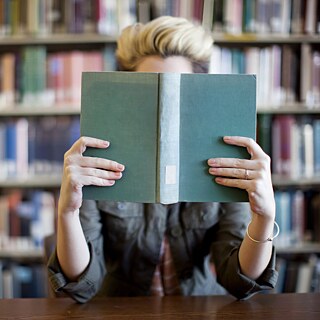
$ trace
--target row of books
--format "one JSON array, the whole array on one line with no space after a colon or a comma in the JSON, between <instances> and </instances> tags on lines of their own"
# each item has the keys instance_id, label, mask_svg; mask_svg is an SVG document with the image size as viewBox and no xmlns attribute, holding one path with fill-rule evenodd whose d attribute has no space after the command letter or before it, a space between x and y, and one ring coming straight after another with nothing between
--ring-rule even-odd
<instances>
[{"instance_id":1,"label":"row of books","mask_svg":"<svg viewBox=\"0 0 320 320\"><path fill-rule=\"evenodd\" d=\"M233 33L266 33L297 34L306 33L310 34L319 33L320 10L318 2L314 0L274 0L270 1L258 0L129 0L0 0L0 35L30 34L35 35L45 35L53 33L88 33L95 32L115 36L125 27L137 21L146 22L153 18L164 15L181 16L194 21L202 22L204 26L213 31Z\"/></svg>"},{"instance_id":2,"label":"row of books","mask_svg":"<svg viewBox=\"0 0 320 320\"><path fill-rule=\"evenodd\" d=\"M186 18L191 21L198 23L202 22L205 14L210 14L212 17L213 11L213 0L183 0L185 1L177 0L147 0L143 1L138 1L138 13L139 21L145 22L149 20L157 17L166 15L173 16L177 16ZM146 14L149 12L149 15Z\"/></svg>"},{"instance_id":3,"label":"row of books","mask_svg":"<svg viewBox=\"0 0 320 320\"><path fill-rule=\"evenodd\" d=\"M301 100L306 102L306 105L310 107L315 106L320 106L320 53L319 48L315 49L309 44L304 43L301 47L301 63L300 77L300 81L301 85L300 88L300 92Z\"/></svg>"},{"instance_id":4,"label":"row of books","mask_svg":"<svg viewBox=\"0 0 320 320\"><path fill-rule=\"evenodd\" d=\"M318 1L314 0L273 0L269 1L263 0L215 0L207 2L211 2L213 7L212 22L212 27L213 31L232 33L238 34L241 33L263 33L286 34L314 34L320 32L320 5Z\"/></svg>"},{"instance_id":5,"label":"row of books","mask_svg":"<svg viewBox=\"0 0 320 320\"><path fill-rule=\"evenodd\" d=\"M44 116L46 117L24 118L11 119L0 123L0 162L1 166L0 177L3 180L16 177L22 178L35 175L41 175L54 174L61 175L63 159L64 154L80 136L80 125L78 116L71 117L65 116L56 117L52 116Z\"/></svg>"},{"instance_id":6,"label":"row of books","mask_svg":"<svg viewBox=\"0 0 320 320\"><path fill-rule=\"evenodd\" d=\"M37 264L6 264L5 261L0 261L0 298L8 299L15 298L43 298L48 296L48 287L47 274L46 269L44 265L39 263Z\"/></svg>"},{"instance_id":7,"label":"row of books","mask_svg":"<svg viewBox=\"0 0 320 320\"><path fill-rule=\"evenodd\" d=\"M0 35L47 35L53 33L90 33L95 32L112 36L116 35L126 26L136 22L137 17L136 12L136 0L70 0L66 1L62 0L0 0Z\"/></svg>"},{"instance_id":8,"label":"row of books","mask_svg":"<svg viewBox=\"0 0 320 320\"><path fill-rule=\"evenodd\" d=\"M276 210L276 220L280 228L280 233L278 237L274 239L275 245L279 247L288 247L293 245L297 245L299 246L307 242L320 242L320 220L319 216L320 208L320 195L319 191L309 190L304 191L300 190L278 190L275 192Z\"/></svg>"},{"instance_id":9,"label":"row of books","mask_svg":"<svg viewBox=\"0 0 320 320\"><path fill-rule=\"evenodd\" d=\"M36 190L27 190L23 191L18 189L9 191L0 196L0 251L4 250L8 252L25 252L44 248L44 239L55 232L55 195L51 192Z\"/></svg>"},{"instance_id":10,"label":"row of books","mask_svg":"<svg viewBox=\"0 0 320 320\"><path fill-rule=\"evenodd\" d=\"M320 175L320 119L315 116L286 114L287 115L277 115L263 114L258 117L259 126L258 127L258 140L263 149L271 156L272 162L272 173L294 179L305 178L309 178Z\"/></svg>"},{"instance_id":11,"label":"row of books","mask_svg":"<svg viewBox=\"0 0 320 320\"><path fill-rule=\"evenodd\" d=\"M18 53L11 52L0 54L0 108L6 108L18 104L30 106L39 106L43 107L48 106L65 104L79 107L81 95L81 73L84 71L94 71L115 70L114 48L111 46L106 46L102 51L78 51L52 52L48 53L46 47L42 46L26 46Z\"/></svg>"},{"instance_id":12,"label":"row of books","mask_svg":"<svg viewBox=\"0 0 320 320\"><path fill-rule=\"evenodd\" d=\"M305 257L296 258L292 259L288 259L285 257L277 257L277 264L276 268L279 273L278 281L274 290L275 293L293 293L320 292L320 258L313 254Z\"/></svg>"},{"instance_id":13,"label":"row of books","mask_svg":"<svg viewBox=\"0 0 320 320\"><path fill-rule=\"evenodd\" d=\"M117 36L123 28L136 22L139 21L144 23L156 17L164 15L181 16L193 21L202 22L204 15L210 15L210 22L212 26L213 4L214 0L186 0L182 1L178 0L70 0L66 1L60 0L0 0L0 35L19 35L23 34L38 35L46 35L54 33L96 33Z\"/></svg>"},{"instance_id":14,"label":"row of books","mask_svg":"<svg viewBox=\"0 0 320 320\"><path fill-rule=\"evenodd\" d=\"M146 0L144 1L139 1L138 9L139 17L148 17L140 20L145 21L150 20L150 15L145 14L151 11L151 18L164 15L181 16L185 17L192 21L201 22L209 30L216 32L224 32L232 34L249 33L297 34L314 34L320 32L320 6L316 0L273 0L269 1L263 0L188 0L184 1L176 0Z\"/></svg>"},{"instance_id":15,"label":"row of books","mask_svg":"<svg viewBox=\"0 0 320 320\"><path fill-rule=\"evenodd\" d=\"M80 51L48 52L45 46L27 46L18 53L11 52L0 54L0 109L17 104L39 106L68 105L79 106L81 94L81 72L86 71L109 71L116 70L116 64L113 45L107 45L102 51ZM214 45L211 62L210 72L218 74L239 73L257 74L257 99L258 105L266 105L276 107L284 104L301 101L311 108L317 108L320 104L320 52L307 44L303 44L301 52L297 51L295 47L287 45L273 45L261 48L257 47L231 48Z\"/></svg>"},{"instance_id":16,"label":"row of books","mask_svg":"<svg viewBox=\"0 0 320 320\"><path fill-rule=\"evenodd\" d=\"M302 102L310 108L318 108L320 104L320 52L307 44L304 44L301 49L301 53L296 47L288 45L273 45L262 47L257 47L233 48L215 45L213 47L210 71L212 73L248 73L257 75L257 103L261 106L268 105L266 106L278 107L284 104L291 104L297 102Z\"/></svg>"}]
</instances>

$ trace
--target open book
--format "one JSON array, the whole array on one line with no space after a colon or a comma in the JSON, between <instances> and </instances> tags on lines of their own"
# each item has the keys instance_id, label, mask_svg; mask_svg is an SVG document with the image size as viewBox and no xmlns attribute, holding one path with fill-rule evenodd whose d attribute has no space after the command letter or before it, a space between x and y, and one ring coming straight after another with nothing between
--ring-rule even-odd
<instances>
[{"instance_id":1,"label":"open book","mask_svg":"<svg viewBox=\"0 0 320 320\"><path fill-rule=\"evenodd\" d=\"M249 158L246 148L226 145L221 138L226 135L235 135L255 138L256 124L256 78L252 75L228 75L120 72L85 72L82 76L81 120L81 135L94 137L110 141L110 147L106 149L88 148L85 155L105 158L117 161L126 167L122 178L111 187L86 186L83 190L85 199L155 203L173 203L181 201L196 202L210 202L215 201L224 202L247 201L248 197L245 191L239 189L221 186L214 182L214 178L208 172L207 159L214 157L224 157Z\"/></svg>"}]
</instances>

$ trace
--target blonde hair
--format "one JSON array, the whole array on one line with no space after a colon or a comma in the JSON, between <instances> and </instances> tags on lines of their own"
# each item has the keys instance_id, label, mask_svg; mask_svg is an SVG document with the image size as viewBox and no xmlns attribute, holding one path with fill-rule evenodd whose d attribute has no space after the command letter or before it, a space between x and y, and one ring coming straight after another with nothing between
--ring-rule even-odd
<instances>
[{"instance_id":1,"label":"blonde hair","mask_svg":"<svg viewBox=\"0 0 320 320\"><path fill-rule=\"evenodd\" d=\"M120 70L130 71L134 71L143 57L151 55L157 55L165 58L169 56L182 56L186 58L192 63L194 72L208 72L209 63L211 54L213 40L210 34L205 31L201 26L197 26L190 22L186 19L182 18L166 16L162 16L145 24L137 23L124 29L118 39L117 44L116 56Z\"/></svg>"}]
</instances>

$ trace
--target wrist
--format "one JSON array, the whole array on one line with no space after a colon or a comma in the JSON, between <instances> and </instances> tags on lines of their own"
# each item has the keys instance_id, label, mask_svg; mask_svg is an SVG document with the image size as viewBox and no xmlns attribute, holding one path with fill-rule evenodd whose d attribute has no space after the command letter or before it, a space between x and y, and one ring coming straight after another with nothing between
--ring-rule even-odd
<instances>
[{"instance_id":1,"label":"wrist","mask_svg":"<svg viewBox=\"0 0 320 320\"><path fill-rule=\"evenodd\" d=\"M257 241L258 242L266 242L267 239L272 239L274 236L274 232L277 233L278 227L279 226L275 226L275 219L270 217L266 217L253 214L252 219L249 223L247 227L247 233L248 237L252 240L253 239Z\"/></svg>"},{"instance_id":2,"label":"wrist","mask_svg":"<svg viewBox=\"0 0 320 320\"><path fill-rule=\"evenodd\" d=\"M266 215L258 214L254 212L251 212L252 219L251 217L252 223L262 225L269 226L273 225L273 224L275 220L275 214Z\"/></svg>"},{"instance_id":3,"label":"wrist","mask_svg":"<svg viewBox=\"0 0 320 320\"><path fill-rule=\"evenodd\" d=\"M247 225L246 234L246 235L252 242L257 243L263 243L272 242L274 238L275 238L279 235L280 231L279 225L278 225L276 221L274 221L274 225L275 231L273 231L272 235L262 240L254 238L250 235L249 228L251 222Z\"/></svg>"},{"instance_id":4,"label":"wrist","mask_svg":"<svg viewBox=\"0 0 320 320\"><path fill-rule=\"evenodd\" d=\"M69 210L65 208L58 206L58 218L64 220L69 220L78 219L79 217L79 209L75 210Z\"/></svg>"}]
</instances>

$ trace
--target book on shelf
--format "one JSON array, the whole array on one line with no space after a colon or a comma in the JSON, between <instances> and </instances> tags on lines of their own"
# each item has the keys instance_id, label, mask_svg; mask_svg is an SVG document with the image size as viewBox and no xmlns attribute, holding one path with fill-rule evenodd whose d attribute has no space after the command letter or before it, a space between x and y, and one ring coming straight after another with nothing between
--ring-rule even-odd
<instances>
[{"instance_id":1,"label":"book on shelf","mask_svg":"<svg viewBox=\"0 0 320 320\"><path fill-rule=\"evenodd\" d=\"M287 266L288 260L282 257L277 257L276 262L276 269L278 272L278 277L277 282L274 289L273 290L274 293L283 293L284 291L285 282L286 266Z\"/></svg>"},{"instance_id":2,"label":"book on shelf","mask_svg":"<svg viewBox=\"0 0 320 320\"><path fill-rule=\"evenodd\" d=\"M314 136L313 134L314 144L314 166L315 172L316 174L320 174L320 119L317 119L317 118L313 120L313 128Z\"/></svg>"},{"instance_id":3,"label":"book on shelf","mask_svg":"<svg viewBox=\"0 0 320 320\"><path fill-rule=\"evenodd\" d=\"M301 101L306 102L307 105L312 105L313 103L312 99L313 100L311 91L312 75L312 52L311 45L304 42L301 46L301 62L300 66L301 72L300 93L300 97Z\"/></svg>"},{"instance_id":4,"label":"book on shelf","mask_svg":"<svg viewBox=\"0 0 320 320\"><path fill-rule=\"evenodd\" d=\"M281 232L278 237L274 241L275 245L279 247L284 248L292 246L296 246L302 250L303 253L304 248L308 248L308 244L313 243L320 243L320 221L319 217L320 203L320 196L317 189L308 189L304 190L298 189L290 189L286 190L275 190L276 213L276 220L279 225Z\"/></svg>"},{"instance_id":5,"label":"book on shelf","mask_svg":"<svg viewBox=\"0 0 320 320\"><path fill-rule=\"evenodd\" d=\"M275 290L276 293L294 293L319 292L319 283L320 279L319 272L319 258L314 254L309 255L304 255L296 256L296 258L290 259L285 258L287 257L279 256L277 259L276 268L278 271L279 275Z\"/></svg>"},{"instance_id":6,"label":"book on shelf","mask_svg":"<svg viewBox=\"0 0 320 320\"><path fill-rule=\"evenodd\" d=\"M257 121L258 121L257 130L257 139L258 143L264 151L264 152L270 156L271 156L272 145L271 144L271 133L272 119L272 115L270 114L265 114L261 113L263 114L258 114Z\"/></svg>"},{"instance_id":7,"label":"book on shelf","mask_svg":"<svg viewBox=\"0 0 320 320\"><path fill-rule=\"evenodd\" d=\"M292 4L292 13L291 32L295 34L302 34L304 31L304 25L305 7L306 7L303 2L305 2L302 0L294 0Z\"/></svg>"},{"instance_id":8,"label":"book on shelf","mask_svg":"<svg viewBox=\"0 0 320 320\"><path fill-rule=\"evenodd\" d=\"M290 176L293 171L292 168L292 141L293 143L292 136L293 125L295 122L295 117L292 115L283 115L275 117L273 122L272 141L275 142L278 138L279 142L274 145L272 156L272 159L274 159L274 163L273 172L276 173L285 175Z\"/></svg>"},{"instance_id":9,"label":"book on shelf","mask_svg":"<svg viewBox=\"0 0 320 320\"><path fill-rule=\"evenodd\" d=\"M7 264L4 262L1 266L0 262L0 298L10 299L13 298L42 298L47 297L48 288L46 279L47 275L45 266L43 264L35 263L24 264L12 263Z\"/></svg>"},{"instance_id":10,"label":"book on shelf","mask_svg":"<svg viewBox=\"0 0 320 320\"><path fill-rule=\"evenodd\" d=\"M49 35L53 33L72 33L76 34L83 33L92 33L96 32L113 36L117 34L122 28L136 21L136 0L123 0L119 1L115 0L96 0L92 1L78 0L70 0L66 1L62 0L9 0L2 0L0 3L0 35Z\"/></svg>"},{"instance_id":11,"label":"book on shelf","mask_svg":"<svg viewBox=\"0 0 320 320\"><path fill-rule=\"evenodd\" d=\"M292 215L291 204L291 193L287 192L281 192L277 191L279 192L275 192L276 213L276 220L282 233L274 240L275 245L285 247L292 245L294 241L293 236L293 232L291 228Z\"/></svg>"},{"instance_id":12,"label":"book on shelf","mask_svg":"<svg viewBox=\"0 0 320 320\"><path fill-rule=\"evenodd\" d=\"M37 190L35 191L23 191L19 189L8 192L0 197L0 206L1 210L0 215L0 250L17 251L25 251L43 248L43 242L45 237L54 233L55 223L54 219L55 215L55 199L54 194L50 192Z\"/></svg>"},{"instance_id":13,"label":"book on shelf","mask_svg":"<svg viewBox=\"0 0 320 320\"><path fill-rule=\"evenodd\" d=\"M314 34L316 31L317 11L318 1L314 0L308 0L307 2L306 0L305 19L306 17L305 25L304 29L305 33Z\"/></svg>"},{"instance_id":14,"label":"book on shelf","mask_svg":"<svg viewBox=\"0 0 320 320\"><path fill-rule=\"evenodd\" d=\"M106 150L91 148L86 149L86 155L111 159L123 164L126 168L121 179L112 187L105 187L90 186L84 187L84 198L139 202L152 202L173 203L179 201L205 202L210 201L247 201L247 193L243 190L221 186L215 183L213 178L208 172L207 159L215 157L249 158L245 148L227 145L222 141L222 137L228 135L245 136L255 138L256 123L255 90L256 78L252 75L229 75L116 72L83 73L82 83L81 122L81 135L94 137L110 141L112 145Z\"/></svg>"},{"instance_id":15,"label":"book on shelf","mask_svg":"<svg viewBox=\"0 0 320 320\"><path fill-rule=\"evenodd\" d=\"M316 194L313 198L312 196L310 207L310 214L314 230L312 240L318 242L320 242L320 219L319 215L320 209L320 194Z\"/></svg>"},{"instance_id":16,"label":"book on shelf","mask_svg":"<svg viewBox=\"0 0 320 320\"><path fill-rule=\"evenodd\" d=\"M294 260L291 260L287 263L286 268L285 279L283 291L287 293L292 293L296 291L296 285L298 276L298 272L300 263L299 262Z\"/></svg>"},{"instance_id":17,"label":"book on shelf","mask_svg":"<svg viewBox=\"0 0 320 320\"><path fill-rule=\"evenodd\" d=\"M149 0L138 0L137 3L137 21L144 24L151 20L151 4Z\"/></svg>"},{"instance_id":18,"label":"book on shelf","mask_svg":"<svg viewBox=\"0 0 320 320\"><path fill-rule=\"evenodd\" d=\"M319 20L319 3L315 0L276 0L272 1L260 0L235 0L229 1L219 0L215 0L212 19L213 23L212 29L216 32L222 31L236 34L241 33L256 33L265 34L269 33L286 35L291 34L314 34L319 32L319 27L317 23Z\"/></svg>"},{"instance_id":19,"label":"book on shelf","mask_svg":"<svg viewBox=\"0 0 320 320\"><path fill-rule=\"evenodd\" d=\"M0 123L0 163L1 165L0 180L4 181L7 179L24 179L34 175L40 175L61 174L63 163L63 155L80 136L80 128L79 115L75 116L50 116L23 118L24 117L11 118L11 120Z\"/></svg>"},{"instance_id":20,"label":"book on shelf","mask_svg":"<svg viewBox=\"0 0 320 320\"><path fill-rule=\"evenodd\" d=\"M210 68L210 73L221 74L238 73L257 74L257 102L258 106L266 106L279 107L283 104L297 102L300 95L299 80L299 68L296 50L289 46L282 46L275 44L260 48L258 47L234 48L226 47L215 44L213 47L212 58Z\"/></svg>"},{"instance_id":21,"label":"book on shelf","mask_svg":"<svg viewBox=\"0 0 320 320\"><path fill-rule=\"evenodd\" d=\"M11 52L0 54L0 96L0 109L5 109L17 107L37 107L41 108L55 106L57 108L64 105L80 108L81 88L81 73L84 71L92 71L115 70L116 66L113 45L108 45L104 48L100 50L85 50L83 51L75 49L71 51L48 52L46 46L30 46L28 45L23 47L15 53Z\"/></svg>"},{"instance_id":22,"label":"book on shelf","mask_svg":"<svg viewBox=\"0 0 320 320\"><path fill-rule=\"evenodd\" d=\"M315 270L318 259L319 260L317 256L312 254L307 261L301 261L299 264L298 268L298 272L296 281L296 285L295 292L300 293L304 293L309 292L312 290L312 286L313 278L315 275Z\"/></svg>"},{"instance_id":23,"label":"book on shelf","mask_svg":"<svg viewBox=\"0 0 320 320\"><path fill-rule=\"evenodd\" d=\"M273 173L295 179L303 177L304 178L310 178L320 173L319 168L320 159L318 142L319 120L308 115L281 114L281 115L274 115L270 126L271 136L271 143L272 169ZM263 136L264 137L268 137L267 127ZM263 140L262 141L265 145L267 142ZM261 132L262 128L258 131Z\"/></svg>"},{"instance_id":24,"label":"book on shelf","mask_svg":"<svg viewBox=\"0 0 320 320\"><path fill-rule=\"evenodd\" d=\"M301 243L305 240L306 220L305 197L303 191L298 189L299 190L292 191L291 194L290 204L291 210L290 212L291 216L291 222L290 226L291 228L292 236L291 238L293 243ZM286 214L283 211L282 214Z\"/></svg>"},{"instance_id":25,"label":"book on shelf","mask_svg":"<svg viewBox=\"0 0 320 320\"><path fill-rule=\"evenodd\" d=\"M8 121L10 122L6 123L5 131L3 132L4 136L4 142L5 150L4 148L5 160L3 170L4 171L6 172L8 176L13 176L16 171L16 161L15 161L17 153L17 144L16 127L13 121Z\"/></svg>"},{"instance_id":26,"label":"book on shelf","mask_svg":"<svg viewBox=\"0 0 320 320\"><path fill-rule=\"evenodd\" d=\"M165 15L180 16L201 23L215 32L244 33L302 34L314 34L319 33L319 3L315 0L276 0L272 1L260 0L190 0L186 1L142 0L97 0L93 1L77 0L48 0L44 1L32 0L14 1L2 0L0 4L0 35L46 35L54 33L98 33L115 36L125 27L137 21L146 22L156 17Z\"/></svg>"},{"instance_id":27,"label":"book on shelf","mask_svg":"<svg viewBox=\"0 0 320 320\"><path fill-rule=\"evenodd\" d=\"M15 54L11 53L5 53L2 55L0 55L0 71L1 69L0 76L0 108L4 106L10 106L14 104L15 98L15 82L14 80L15 76L14 72L16 60Z\"/></svg>"}]
</instances>

